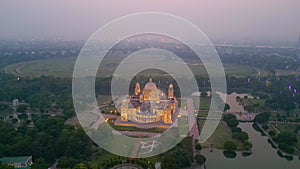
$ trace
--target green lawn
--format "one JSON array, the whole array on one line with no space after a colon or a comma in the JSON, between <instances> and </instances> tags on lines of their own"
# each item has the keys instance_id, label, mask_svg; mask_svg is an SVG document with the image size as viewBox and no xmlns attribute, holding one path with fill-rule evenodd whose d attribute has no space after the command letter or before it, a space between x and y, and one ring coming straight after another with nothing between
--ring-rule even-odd
<instances>
[{"instance_id":1,"label":"green lawn","mask_svg":"<svg viewBox=\"0 0 300 169\"><path fill-rule=\"evenodd\" d=\"M75 66L76 57L70 57L66 58L59 58L43 60L38 60L20 63L10 65L4 68L6 72L15 74L20 75L32 77L38 77L42 75L48 76L63 77L71 77L73 72L74 64ZM258 68L251 67L239 65L229 65L225 64L224 67L226 75L238 77L253 76L260 74L260 76L267 74L265 71ZM101 66L102 75L107 75L112 74L117 65L120 60L119 58L110 58L105 60L104 66ZM207 73L205 67L201 64L199 65L189 65L191 69L194 73L196 75L207 77ZM160 75L155 72L151 72L151 76L155 76Z\"/></svg>"},{"instance_id":2,"label":"green lawn","mask_svg":"<svg viewBox=\"0 0 300 169\"><path fill-rule=\"evenodd\" d=\"M195 101L197 100L195 96L194 95L193 100L195 107L199 107L200 110L208 110L210 109L211 99L210 97L200 97L200 102Z\"/></svg>"},{"instance_id":3,"label":"green lawn","mask_svg":"<svg viewBox=\"0 0 300 169\"><path fill-rule=\"evenodd\" d=\"M204 147L209 147L209 145L213 145L213 147L220 149L222 149L224 144L226 141L230 141L234 142L238 145L238 149L244 149L241 143L240 143L236 140L232 138L232 134L231 130L224 121L221 121L218 126L216 130L212 136L204 143L201 145ZM205 121L203 120L198 120L198 125L200 132L203 127Z\"/></svg>"}]
</instances>

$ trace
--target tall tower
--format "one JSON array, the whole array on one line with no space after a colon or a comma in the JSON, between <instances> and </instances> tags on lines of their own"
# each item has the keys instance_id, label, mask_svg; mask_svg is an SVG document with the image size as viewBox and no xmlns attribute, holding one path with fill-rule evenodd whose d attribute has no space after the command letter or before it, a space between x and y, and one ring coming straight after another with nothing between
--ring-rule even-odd
<instances>
[{"instance_id":1,"label":"tall tower","mask_svg":"<svg viewBox=\"0 0 300 169\"><path fill-rule=\"evenodd\" d=\"M170 99L174 98L174 89L172 84L170 84L168 90L168 98Z\"/></svg>"},{"instance_id":2,"label":"tall tower","mask_svg":"<svg viewBox=\"0 0 300 169\"><path fill-rule=\"evenodd\" d=\"M135 88L135 95L136 95L140 94L141 90L140 85L137 81Z\"/></svg>"},{"instance_id":3,"label":"tall tower","mask_svg":"<svg viewBox=\"0 0 300 169\"><path fill-rule=\"evenodd\" d=\"M127 108L128 102L126 100L122 100L121 107L121 121L128 121L128 116L127 111L128 113L128 106Z\"/></svg>"}]
</instances>

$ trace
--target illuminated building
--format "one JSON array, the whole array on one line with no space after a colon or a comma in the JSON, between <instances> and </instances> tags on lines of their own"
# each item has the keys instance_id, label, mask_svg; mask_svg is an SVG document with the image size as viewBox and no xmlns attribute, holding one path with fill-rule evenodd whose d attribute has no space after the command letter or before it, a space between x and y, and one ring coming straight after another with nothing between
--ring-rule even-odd
<instances>
[{"instance_id":1,"label":"illuminated building","mask_svg":"<svg viewBox=\"0 0 300 169\"><path fill-rule=\"evenodd\" d=\"M177 101L174 95L174 89L172 84L169 85L168 90L168 94L166 95L162 91L158 89L155 83L150 78L148 83L145 86L142 91L139 83L136 83L135 88L134 94L127 99L122 100L121 107L121 121L125 122L130 121L140 123L145 123L162 122L165 124L171 124L173 123L172 119L172 115L176 112L177 108Z\"/></svg>"}]
</instances>

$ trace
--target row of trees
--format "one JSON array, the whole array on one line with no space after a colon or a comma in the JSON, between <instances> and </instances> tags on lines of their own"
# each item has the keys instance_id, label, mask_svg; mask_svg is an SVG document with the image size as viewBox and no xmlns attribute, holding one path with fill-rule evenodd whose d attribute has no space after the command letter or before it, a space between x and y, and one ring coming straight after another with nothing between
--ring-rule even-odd
<instances>
[{"instance_id":1,"label":"row of trees","mask_svg":"<svg viewBox=\"0 0 300 169\"><path fill-rule=\"evenodd\" d=\"M237 127L239 123L235 116L231 114L225 114L223 117L223 119L231 129L232 133L232 138L238 141L243 144L243 148L248 150L252 148L252 143L248 141L249 137L247 133L243 131L238 127ZM224 149L227 150L231 151L237 149L238 146L233 142L229 141L224 143Z\"/></svg>"},{"instance_id":2,"label":"row of trees","mask_svg":"<svg viewBox=\"0 0 300 169\"><path fill-rule=\"evenodd\" d=\"M296 134L291 132L282 132L276 136L275 135L272 137L273 141L274 141L278 143L278 147L285 152L290 153L290 154L294 153L295 149L296 148L294 148L296 144L298 141Z\"/></svg>"}]
</instances>

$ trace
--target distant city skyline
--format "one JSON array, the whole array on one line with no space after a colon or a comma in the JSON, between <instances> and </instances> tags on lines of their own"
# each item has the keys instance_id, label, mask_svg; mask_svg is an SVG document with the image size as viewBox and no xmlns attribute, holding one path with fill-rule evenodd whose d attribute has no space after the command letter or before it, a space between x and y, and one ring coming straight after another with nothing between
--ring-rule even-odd
<instances>
[{"instance_id":1,"label":"distant city skyline","mask_svg":"<svg viewBox=\"0 0 300 169\"><path fill-rule=\"evenodd\" d=\"M212 1L204 0L192 0L188 1L180 0L166 0L162 1L156 0L149 1L131 0L122 1L112 0L70 1L72 0L46 0L48 1L32 0L21 1L15 0L2 0L0 3L0 21L1 25L0 34L0 39L18 40L21 39L27 40L34 39L46 39L53 40L57 39L74 40L86 40L97 30L102 26L110 21L122 16L138 12L161 12L168 13L182 17L190 21L200 28L212 41L234 41L267 42L278 42L297 43L300 33L300 19L299 15L300 7L300 0L246 0L242 1L238 0L216 0Z\"/></svg>"}]
</instances>

